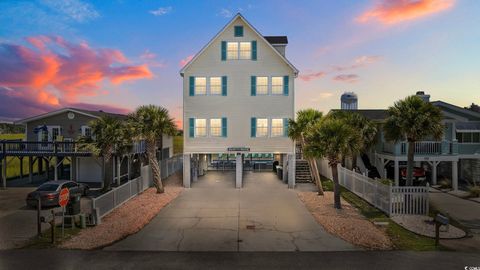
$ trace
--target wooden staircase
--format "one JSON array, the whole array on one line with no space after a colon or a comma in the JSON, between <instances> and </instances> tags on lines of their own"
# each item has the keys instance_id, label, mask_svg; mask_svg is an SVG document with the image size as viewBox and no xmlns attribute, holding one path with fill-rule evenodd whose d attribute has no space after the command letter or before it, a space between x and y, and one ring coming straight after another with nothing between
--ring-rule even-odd
<instances>
[{"instance_id":1,"label":"wooden staircase","mask_svg":"<svg viewBox=\"0 0 480 270\"><path fill-rule=\"evenodd\" d=\"M307 160L303 159L303 155L302 148L301 144L297 144L296 147L296 160L295 179L296 183L309 183L313 182L313 178L311 173L311 169L309 164Z\"/></svg>"}]
</instances>

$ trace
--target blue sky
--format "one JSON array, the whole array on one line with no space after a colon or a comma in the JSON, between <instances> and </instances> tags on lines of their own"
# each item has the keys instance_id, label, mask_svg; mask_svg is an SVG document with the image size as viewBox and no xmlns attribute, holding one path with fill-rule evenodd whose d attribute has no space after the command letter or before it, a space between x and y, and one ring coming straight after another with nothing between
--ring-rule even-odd
<instances>
[{"instance_id":1,"label":"blue sky","mask_svg":"<svg viewBox=\"0 0 480 270\"><path fill-rule=\"evenodd\" d=\"M0 72L0 94L7 106L0 107L0 118L13 119L64 106L78 106L95 109L100 106L113 110L125 112L141 104L152 103L167 107L177 119L181 116L181 91L180 62L198 51L239 11L264 35L288 35L287 57L301 71L296 83L296 109L314 107L326 112L330 109L339 107L339 96L345 91L353 91L359 94L359 108L385 108L397 100L420 90L428 92L434 100L442 100L462 106L480 102L480 53L478 49L480 42L480 2L452 0L293 1L95 1L67 0L63 1L40 0L36 1L0 1ZM18 110L18 105L30 106L30 110Z\"/></svg>"}]
</instances>

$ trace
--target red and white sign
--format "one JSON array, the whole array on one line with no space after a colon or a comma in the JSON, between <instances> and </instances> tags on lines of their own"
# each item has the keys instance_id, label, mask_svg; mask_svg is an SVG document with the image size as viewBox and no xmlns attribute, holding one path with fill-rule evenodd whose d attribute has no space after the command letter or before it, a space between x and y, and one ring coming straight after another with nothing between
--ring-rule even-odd
<instances>
[{"instance_id":1,"label":"red and white sign","mask_svg":"<svg viewBox=\"0 0 480 270\"><path fill-rule=\"evenodd\" d=\"M59 195L59 205L62 207L66 206L68 204L69 198L69 192L68 188L62 188Z\"/></svg>"}]
</instances>

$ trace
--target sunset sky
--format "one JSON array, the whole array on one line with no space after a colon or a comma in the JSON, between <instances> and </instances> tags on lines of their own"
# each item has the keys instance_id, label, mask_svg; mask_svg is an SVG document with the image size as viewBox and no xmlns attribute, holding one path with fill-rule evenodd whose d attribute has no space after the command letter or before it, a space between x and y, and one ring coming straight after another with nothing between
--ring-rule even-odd
<instances>
[{"instance_id":1,"label":"sunset sky","mask_svg":"<svg viewBox=\"0 0 480 270\"><path fill-rule=\"evenodd\" d=\"M264 35L288 35L287 58L301 71L296 83L296 109L311 107L325 111L339 107L339 97L345 91L355 91L359 97L359 108L385 108L401 98L421 89L432 95L432 100L441 100L461 106L480 102L480 1L439 0L291 1L130 1L126 0L108 1L54 0L20 1L0 1L0 120L13 120L64 107L75 107L127 113L139 105L151 103L167 107L177 120L181 120L182 110L181 78L178 70L211 39L238 11Z\"/></svg>"}]
</instances>

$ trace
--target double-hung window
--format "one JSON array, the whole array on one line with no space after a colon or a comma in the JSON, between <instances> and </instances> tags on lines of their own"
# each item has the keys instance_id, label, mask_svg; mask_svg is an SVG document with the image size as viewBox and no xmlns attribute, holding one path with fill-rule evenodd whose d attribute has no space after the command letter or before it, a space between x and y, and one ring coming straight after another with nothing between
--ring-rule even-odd
<instances>
[{"instance_id":1,"label":"double-hung window","mask_svg":"<svg viewBox=\"0 0 480 270\"><path fill-rule=\"evenodd\" d=\"M210 94L213 95L221 95L222 93L222 77L210 77Z\"/></svg>"},{"instance_id":2,"label":"double-hung window","mask_svg":"<svg viewBox=\"0 0 480 270\"><path fill-rule=\"evenodd\" d=\"M92 137L92 131L91 127L87 126L83 126L81 127L82 135L83 137L90 138Z\"/></svg>"},{"instance_id":3,"label":"double-hung window","mask_svg":"<svg viewBox=\"0 0 480 270\"><path fill-rule=\"evenodd\" d=\"M207 133L207 120L205 119L195 119L195 137L206 137Z\"/></svg>"},{"instance_id":4,"label":"double-hung window","mask_svg":"<svg viewBox=\"0 0 480 270\"><path fill-rule=\"evenodd\" d=\"M238 59L238 55L239 43L237 42L227 42L227 59L230 60L236 60Z\"/></svg>"},{"instance_id":5,"label":"double-hung window","mask_svg":"<svg viewBox=\"0 0 480 270\"><path fill-rule=\"evenodd\" d=\"M273 77L271 78L272 90L272 94L276 95L280 95L283 94L284 88L284 78L282 77Z\"/></svg>"},{"instance_id":6,"label":"double-hung window","mask_svg":"<svg viewBox=\"0 0 480 270\"><path fill-rule=\"evenodd\" d=\"M268 93L268 77L256 77L256 94L259 95L267 95Z\"/></svg>"},{"instance_id":7,"label":"double-hung window","mask_svg":"<svg viewBox=\"0 0 480 270\"><path fill-rule=\"evenodd\" d=\"M284 119L280 118L278 120L278 118L276 119L272 119L271 122L271 137L277 137L284 136Z\"/></svg>"},{"instance_id":8,"label":"double-hung window","mask_svg":"<svg viewBox=\"0 0 480 270\"><path fill-rule=\"evenodd\" d=\"M267 137L268 135L268 119L266 118L257 118L256 121L256 137Z\"/></svg>"},{"instance_id":9,"label":"double-hung window","mask_svg":"<svg viewBox=\"0 0 480 270\"><path fill-rule=\"evenodd\" d=\"M240 53L239 59L245 60L253 58L252 57L251 42L240 42L240 49L239 53Z\"/></svg>"},{"instance_id":10,"label":"double-hung window","mask_svg":"<svg viewBox=\"0 0 480 270\"><path fill-rule=\"evenodd\" d=\"M195 77L195 88L194 86L195 91L195 95L206 95L207 86L206 83L206 77Z\"/></svg>"},{"instance_id":11,"label":"double-hung window","mask_svg":"<svg viewBox=\"0 0 480 270\"><path fill-rule=\"evenodd\" d=\"M210 119L210 136L215 137L221 137L222 135L222 119L220 118L212 118L214 119Z\"/></svg>"}]
</instances>

